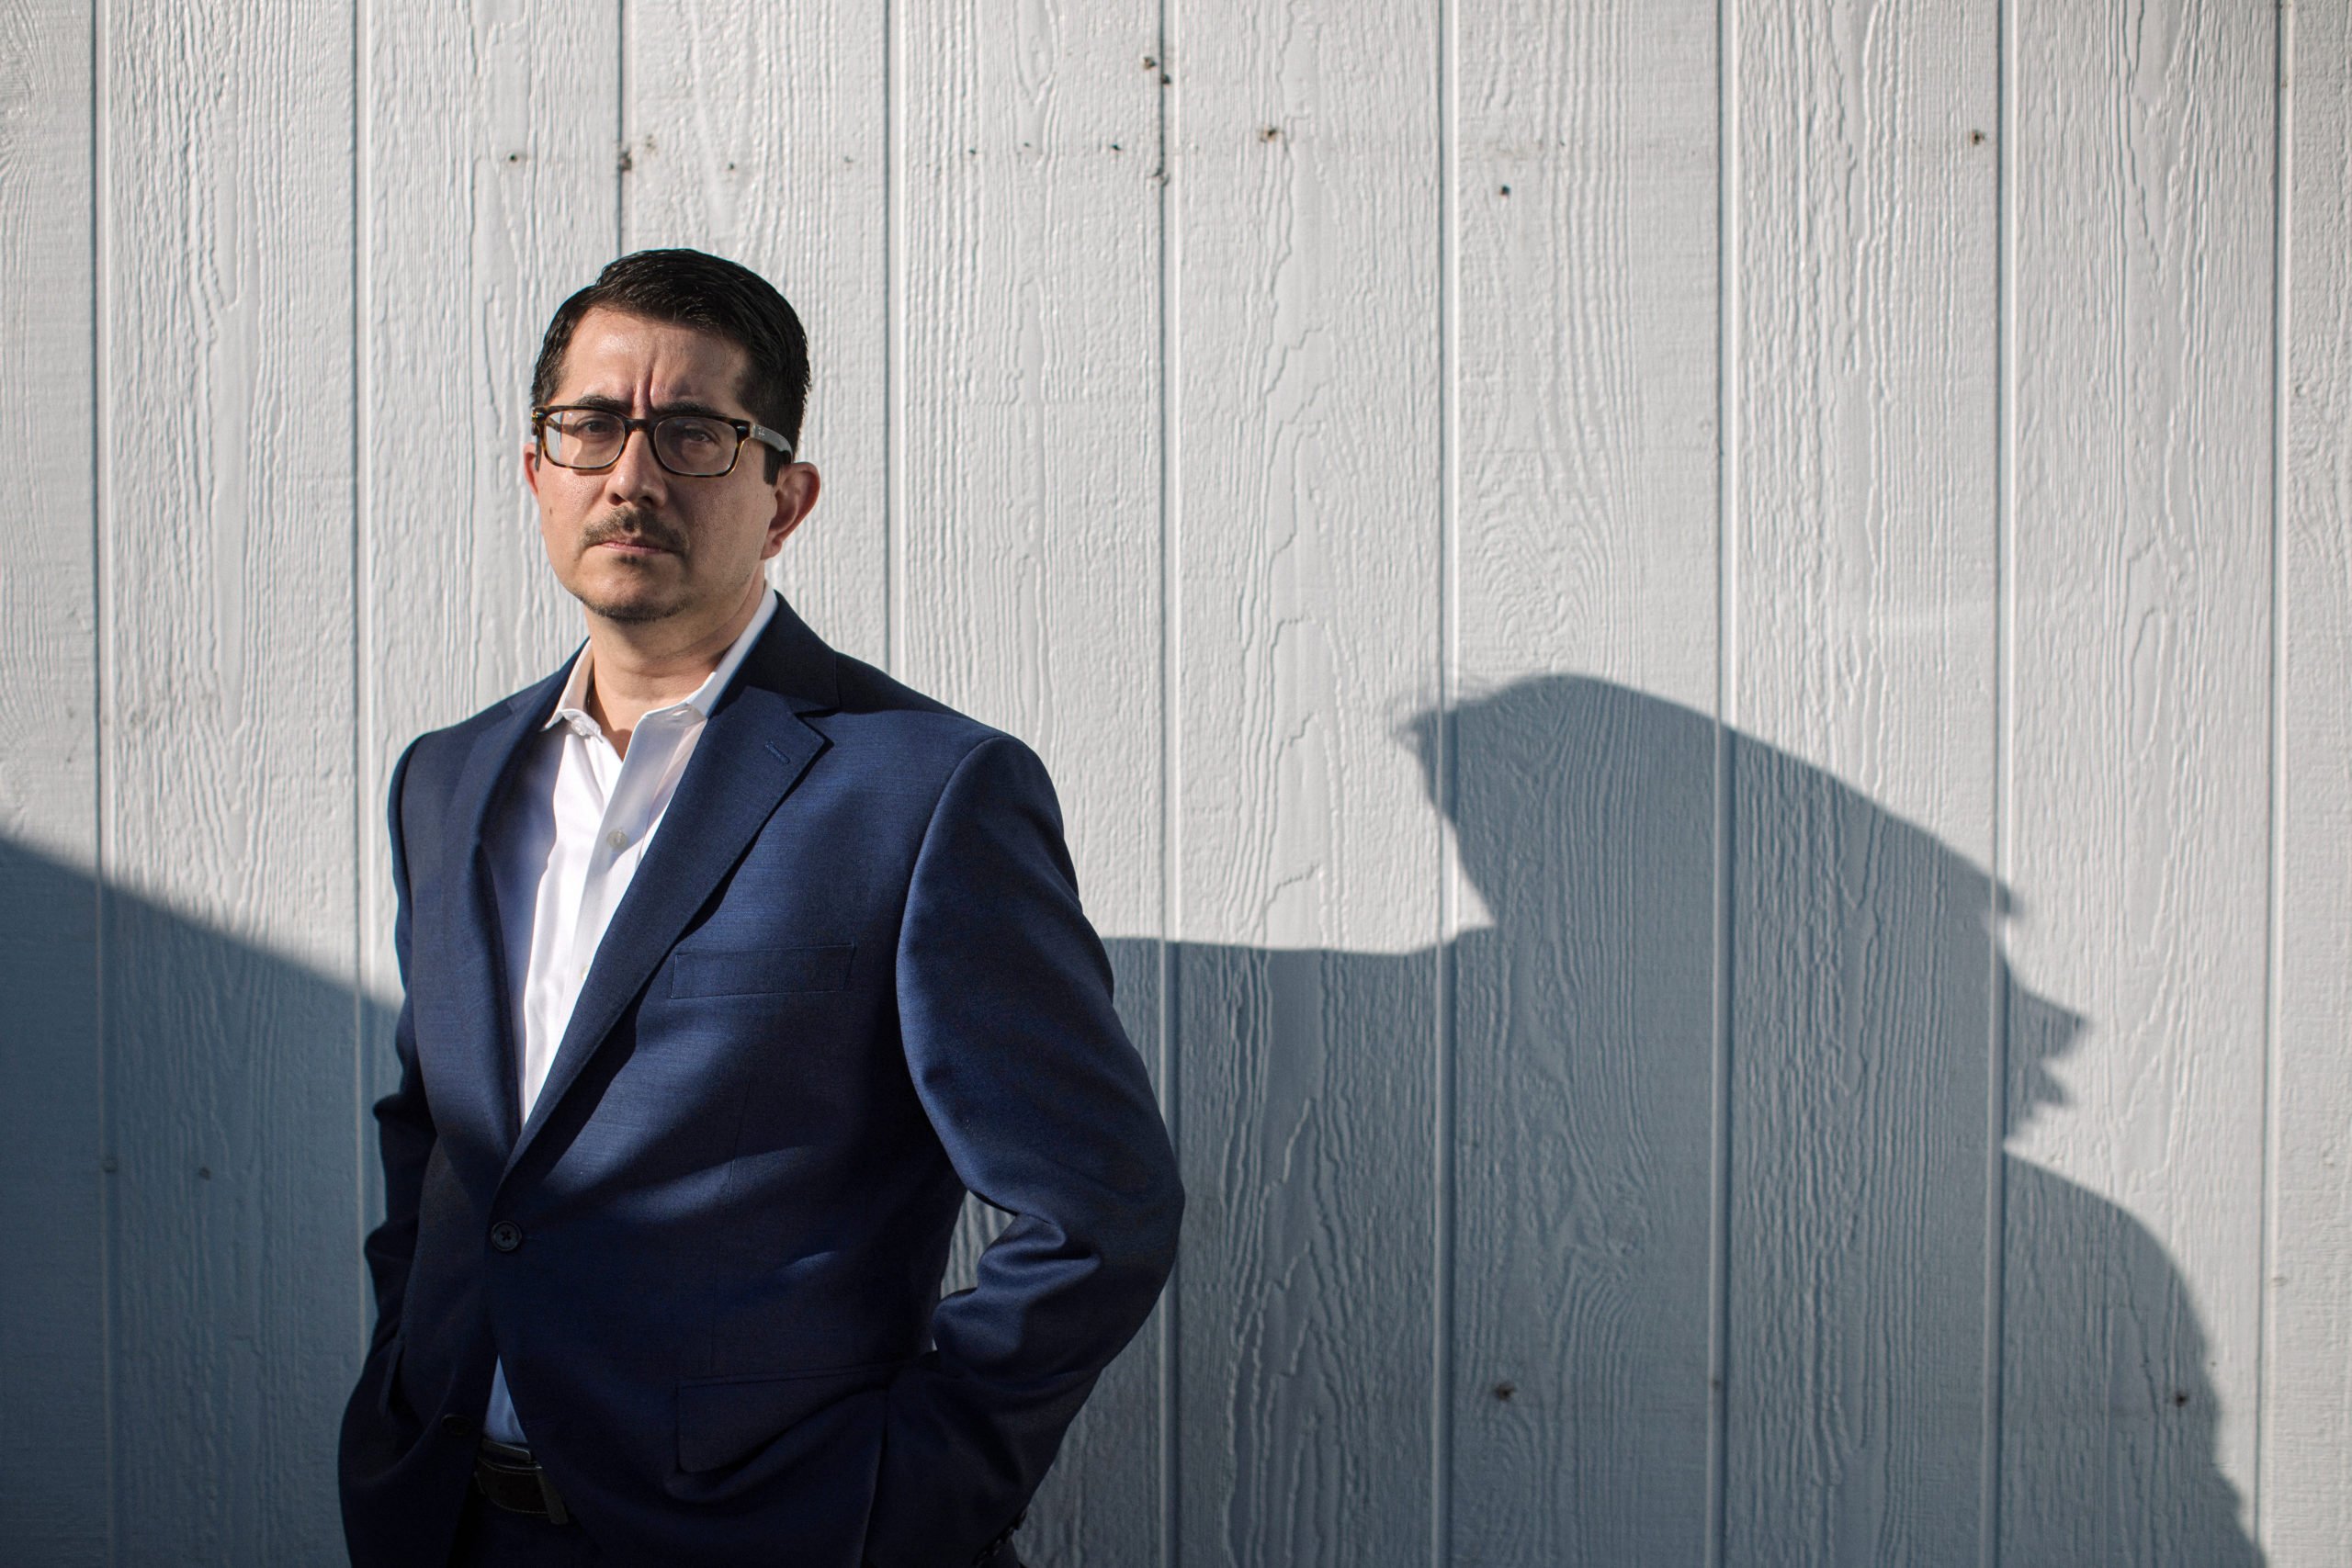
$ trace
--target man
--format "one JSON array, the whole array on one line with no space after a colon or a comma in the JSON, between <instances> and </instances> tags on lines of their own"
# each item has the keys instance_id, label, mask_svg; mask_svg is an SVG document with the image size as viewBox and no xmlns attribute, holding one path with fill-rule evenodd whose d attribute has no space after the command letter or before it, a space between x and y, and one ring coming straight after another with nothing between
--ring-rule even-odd
<instances>
[{"instance_id":1,"label":"man","mask_svg":"<svg viewBox=\"0 0 2352 1568\"><path fill-rule=\"evenodd\" d=\"M359 1568L528 1562L1017 1568L1008 1537L1099 1373L1140 1325L1171 1266L1182 1194L1148 1080L1113 1011L1103 950L1081 913L1050 784L1030 750L827 648L766 586L761 570L817 502L817 471L792 459L808 381L804 338L790 306L753 273L694 251L627 255L556 312L538 358L525 467L552 570L585 609L587 642L562 671L459 725L418 739L393 773L390 809L402 976L399 1089L379 1104L388 1216L368 1241L379 1324L342 1429L345 1535ZM967 1188L1014 1217L980 1261L977 1289L938 1298L947 1244Z\"/></svg>"}]
</instances>

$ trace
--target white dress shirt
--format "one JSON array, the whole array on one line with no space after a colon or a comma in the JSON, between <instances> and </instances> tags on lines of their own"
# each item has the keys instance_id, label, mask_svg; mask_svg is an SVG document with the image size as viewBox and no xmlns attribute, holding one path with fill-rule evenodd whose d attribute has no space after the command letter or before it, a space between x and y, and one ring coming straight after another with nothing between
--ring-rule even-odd
<instances>
[{"instance_id":1,"label":"white dress shirt","mask_svg":"<svg viewBox=\"0 0 2352 1568\"><path fill-rule=\"evenodd\" d=\"M643 715L633 730L625 759L586 711L594 648L582 647L558 700L496 818L488 846L513 993L519 1118L528 1122L602 939L662 819L713 707L775 612L776 597L772 590L708 678L686 699ZM495 1370L483 1431L497 1441L525 1443L501 1364Z\"/></svg>"}]
</instances>

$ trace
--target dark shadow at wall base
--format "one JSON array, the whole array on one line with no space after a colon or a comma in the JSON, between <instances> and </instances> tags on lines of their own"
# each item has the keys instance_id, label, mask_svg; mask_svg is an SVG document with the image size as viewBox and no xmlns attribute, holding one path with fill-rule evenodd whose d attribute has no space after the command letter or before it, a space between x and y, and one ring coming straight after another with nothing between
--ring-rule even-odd
<instances>
[{"instance_id":1,"label":"dark shadow at wall base","mask_svg":"<svg viewBox=\"0 0 2352 1568\"><path fill-rule=\"evenodd\" d=\"M0 1067L0 1234L11 1283L0 1293L1 1536L12 1562L223 1563L336 1562L343 1551L334 1481L334 1428L368 1325L358 1250L375 1152L358 1126L362 1038L390 1032L386 1010L358 1000L354 987L218 932L24 847L0 842L0 1014L9 1021Z\"/></svg>"}]
</instances>

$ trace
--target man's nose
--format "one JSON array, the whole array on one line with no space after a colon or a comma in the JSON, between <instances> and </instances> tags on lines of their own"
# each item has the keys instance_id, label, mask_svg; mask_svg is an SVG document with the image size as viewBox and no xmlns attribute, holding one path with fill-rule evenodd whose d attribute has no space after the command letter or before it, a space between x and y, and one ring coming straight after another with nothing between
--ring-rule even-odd
<instances>
[{"instance_id":1,"label":"man's nose","mask_svg":"<svg viewBox=\"0 0 2352 1568\"><path fill-rule=\"evenodd\" d=\"M632 500L659 495L665 491L667 474L654 456L650 429L626 430L620 453L605 472L606 492L616 500Z\"/></svg>"}]
</instances>

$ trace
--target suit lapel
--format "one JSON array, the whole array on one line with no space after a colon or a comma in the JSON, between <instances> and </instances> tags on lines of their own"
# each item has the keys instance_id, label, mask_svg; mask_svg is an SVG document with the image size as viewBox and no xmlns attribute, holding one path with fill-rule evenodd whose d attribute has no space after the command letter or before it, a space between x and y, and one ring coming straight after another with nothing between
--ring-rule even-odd
<instances>
[{"instance_id":1,"label":"suit lapel","mask_svg":"<svg viewBox=\"0 0 2352 1568\"><path fill-rule=\"evenodd\" d=\"M513 995L485 835L491 813L560 692L568 663L554 675L510 699L503 714L477 738L449 802L450 816L463 829L454 841L465 846L461 862L450 868L447 907L436 925L441 934L442 994L453 1018L469 1026L426 1037L465 1042L463 1048L429 1063L436 1118L465 1122L476 1141L503 1157L510 1149L516 1125Z\"/></svg>"},{"instance_id":2,"label":"suit lapel","mask_svg":"<svg viewBox=\"0 0 2352 1568\"><path fill-rule=\"evenodd\" d=\"M831 708L835 696L833 654L783 604L707 721L658 829L598 946L543 1088L506 1163L511 1174L534 1139L686 927L828 742L798 715Z\"/></svg>"}]
</instances>

